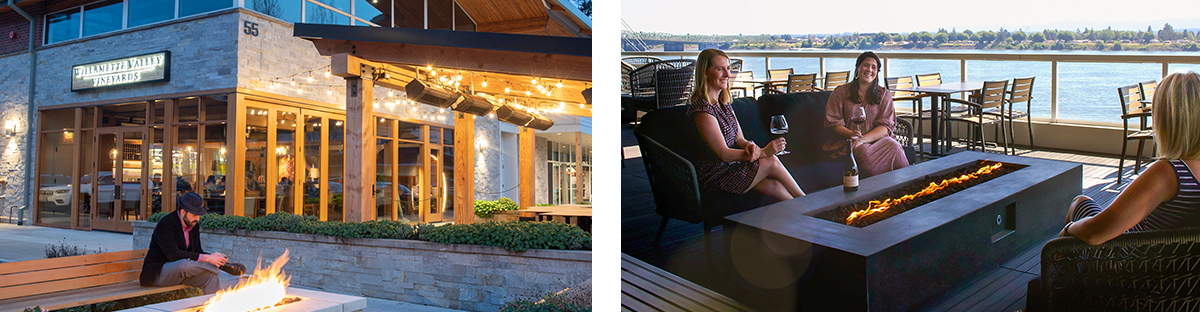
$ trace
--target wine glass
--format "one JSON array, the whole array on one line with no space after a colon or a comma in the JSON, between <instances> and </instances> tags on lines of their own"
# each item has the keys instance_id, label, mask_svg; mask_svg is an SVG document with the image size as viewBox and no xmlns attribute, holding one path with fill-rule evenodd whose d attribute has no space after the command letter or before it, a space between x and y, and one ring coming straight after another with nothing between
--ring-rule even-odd
<instances>
[{"instance_id":1,"label":"wine glass","mask_svg":"<svg viewBox=\"0 0 1200 312\"><path fill-rule=\"evenodd\" d=\"M861 136L862 132L862 126L866 120L865 109L862 107L858 107L860 108L855 109L852 115L850 120L855 124L858 131Z\"/></svg>"},{"instance_id":2,"label":"wine glass","mask_svg":"<svg viewBox=\"0 0 1200 312\"><path fill-rule=\"evenodd\" d=\"M781 136L788 133L788 125L784 116L785 115L775 115L771 117L771 127L770 132L775 135ZM774 155L782 155L789 154L790 152L783 149Z\"/></svg>"}]
</instances>

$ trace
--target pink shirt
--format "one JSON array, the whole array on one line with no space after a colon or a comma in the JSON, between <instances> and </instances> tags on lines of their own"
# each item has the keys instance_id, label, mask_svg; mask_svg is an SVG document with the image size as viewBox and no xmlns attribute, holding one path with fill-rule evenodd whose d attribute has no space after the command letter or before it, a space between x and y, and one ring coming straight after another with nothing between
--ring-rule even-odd
<instances>
[{"instance_id":1,"label":"pink shirt","mask_svg":"<svg viewBox=\"0 0 1200 312\"><path fill-rule=\"evenodd\" d=\"M187 224L182 213L179 214L183 230L185 241L185 245L190 246L190 237L189 233L191 229ZM198 255L198 261L203 262L205 258L205 254Z\"/></svg>"}]
</instances>

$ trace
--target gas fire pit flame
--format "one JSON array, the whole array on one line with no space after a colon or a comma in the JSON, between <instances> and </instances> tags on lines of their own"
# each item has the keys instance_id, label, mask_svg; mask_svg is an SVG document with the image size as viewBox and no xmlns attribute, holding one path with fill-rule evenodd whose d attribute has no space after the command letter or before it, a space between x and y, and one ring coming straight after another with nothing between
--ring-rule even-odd
<instances>
[{"instance_id":1,"label":"gas fire pit flame","mask_svg":"<svg viewBox=\"0 0 1200 312\"><path fill-rule=\"evenodd\" d=\"M290 278L283 273L282 268L288 261L288 251L286 251L267 268L261 269L261 256L252 276L229 289L220 291L205 303L202 311L209 312L246 312L273 307L284 298Z\"/></svg>"},{"instance_id":2,"label":"gas fire pit flame","mask_svg":"<svg viewBox=\"0 0 1200 312\"><path fill-rule=\"evenodd\" d=\"M848 225L852 224L857 219L877 213L881 213L898 204L923 196L930 195L951 185L964 182L971 179L978 178L979 176L988 174L1002 166L1001 162L996 164L979 168L976 172L944 180L939 183L932 182L926 187L917 193L905 195L895 199L889 198L882 201L869 201L868 208L854 212L844 221Z\"/></svg>"}]
</instances>

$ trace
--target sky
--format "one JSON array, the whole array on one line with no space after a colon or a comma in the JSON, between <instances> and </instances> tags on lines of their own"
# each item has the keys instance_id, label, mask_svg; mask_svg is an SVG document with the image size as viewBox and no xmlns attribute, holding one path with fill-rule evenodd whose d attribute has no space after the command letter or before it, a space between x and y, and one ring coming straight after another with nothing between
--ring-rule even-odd
<instances>
[{"instance_id":1,"label":"sky","mask_svg":"<svg viewBox=\"0 0 1200 312\"><path fill-rule=\"evenodd\" d=\"M857 1L829 0L820 1L752 0L721 1L715 0L621 0L621 18L633 31L662 32L677 34L830 34L850 32L871 33L880 32L905 33L919 31L935 32L940 28L962 30L997 30L1002 27L1011 31L1019 30L1106 28L1110 26L1115 30L1144 30L1150 25L1156 32L1167 22L1177 30L1185 28L1200 29L1200 0L1115 1L1009 0L995 1L934 0L916 1L900 1L862 0ZM995 3L993 7L984 7L979 3Z\"/></svg>"}]
</instances>

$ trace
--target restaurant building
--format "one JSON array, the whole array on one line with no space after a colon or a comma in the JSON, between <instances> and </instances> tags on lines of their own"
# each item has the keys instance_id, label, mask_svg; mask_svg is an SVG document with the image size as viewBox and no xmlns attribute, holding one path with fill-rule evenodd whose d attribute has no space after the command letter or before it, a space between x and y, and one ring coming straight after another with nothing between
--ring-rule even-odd
<instances>
[{"instance_id":1,"label":"restaurant building","mask_svg":"<svg viewBox=\"0 0 1200 312\"><path fill-rule=\"evenodd\" d=\"M0 8L0 68L0 114L7 142L0 151L0 177L5 217L12 210L27 224L85 230L132 231L131 222L171 208L180 192L191 190L205 198L211 212L255 217L280 211L317 216L323 220L362 221L362 216L347 217L343 201L348 189L367 189L369 198L356 199L374 218L429 222L470 222L471 199L521 198L520 205L590 203L591 105L581 91L590 88L590 69L586 79L528 75L440 66L436 61L408 66L412 79L461 90L505 87L505 92L478 93L493 103L510 101L554 126L516 125L488 110L474 117L467 146L455 144L456 121L466 114L409 99L404 89L373 84L365 129L360 162L349 157L350 141L347 100L358 94L309 40L294 36L297 23L469 33L484 32L523 34L530 38L589 38L591 21L567 1L517 1L498 4L493 1L326 0L230 1L172 0L42 1L24 0ZM361 186L348 185L346 165L369 161L372 173L356 180ZM471 196L456 196L455 189L467 189ZM454 161L465 156L474 160L470 165ZM523 12L499 8L533 7Z\"/></svg>"}]
</instances>

